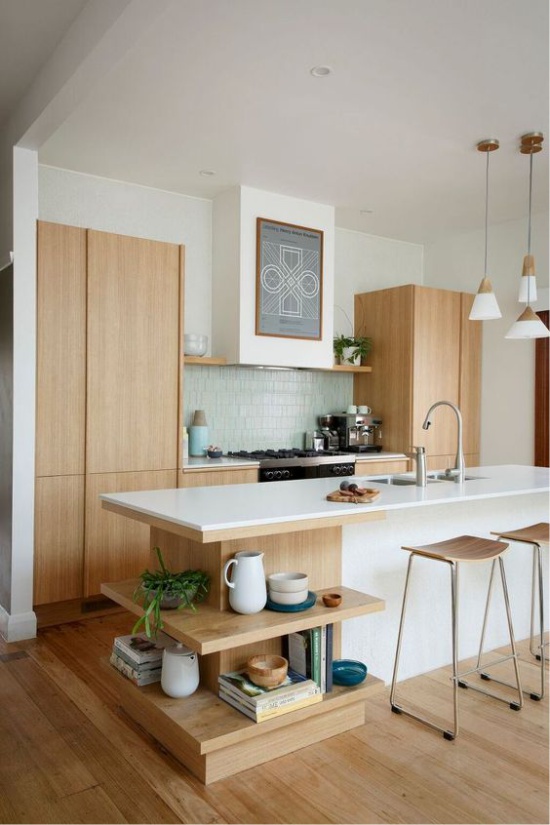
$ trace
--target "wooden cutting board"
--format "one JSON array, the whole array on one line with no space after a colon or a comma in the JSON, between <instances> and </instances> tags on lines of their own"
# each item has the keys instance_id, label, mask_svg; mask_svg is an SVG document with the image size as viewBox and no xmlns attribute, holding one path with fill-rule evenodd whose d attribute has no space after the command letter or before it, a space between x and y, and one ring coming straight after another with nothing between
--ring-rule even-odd
<instances>
[{"instance_id":1,"label":"wooden cutting board","mask_svg":"<svg viewBox=\"0 0 550 825\"><path fill-rule=\"evenodd\" d=\"M380 496L381 492L380 490L371 488L365 488L365 492L361 494L355 493L352 497L343 495L341 491L337 490L327 495L326 497L328 501L347 503L370 503L376 500Z\"/></svg>"}]
</instances>

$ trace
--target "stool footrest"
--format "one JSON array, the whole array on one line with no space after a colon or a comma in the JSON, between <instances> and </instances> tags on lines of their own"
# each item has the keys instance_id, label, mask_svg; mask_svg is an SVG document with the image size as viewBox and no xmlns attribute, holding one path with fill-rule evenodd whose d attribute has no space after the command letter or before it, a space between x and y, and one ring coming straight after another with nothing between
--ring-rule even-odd
<instances>
[{"instance_id":1,"label":"stool footrest","mask_svg":"<svg viewBox=\"0 0 550 825\"><path fill-rule=\"evenodd\" d=\"M422 716L409 711L398 705L392 704L391 707L392 712L404 715L417 720L434 730L441 732L446 740L450 741L454 740L456 735L455 732L449 730L439 726L438 725Z\"/></svg>"}]
</instances>

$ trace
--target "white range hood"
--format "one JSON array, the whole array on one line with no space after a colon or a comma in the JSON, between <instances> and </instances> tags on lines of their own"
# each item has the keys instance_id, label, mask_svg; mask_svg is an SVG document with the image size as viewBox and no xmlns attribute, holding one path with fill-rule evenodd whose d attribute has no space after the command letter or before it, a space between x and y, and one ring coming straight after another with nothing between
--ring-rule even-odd
<instances>
[{"instance_id":1,"label":"white range hood","mask_svg":"<svg viewBox=\"0 0 550 825\"><path fill-rule=\"evenodd\" d=\"M333 363L334 249L334 207L245 187L237 187L215 198L213 213L212 318L212 352L225 357L229 363L254 366L273 366L318 369L330 368ZM257 217L322 231L323 237L322 318L320 340L256 334L256 241Z\"/></svg>"}]
</instances>

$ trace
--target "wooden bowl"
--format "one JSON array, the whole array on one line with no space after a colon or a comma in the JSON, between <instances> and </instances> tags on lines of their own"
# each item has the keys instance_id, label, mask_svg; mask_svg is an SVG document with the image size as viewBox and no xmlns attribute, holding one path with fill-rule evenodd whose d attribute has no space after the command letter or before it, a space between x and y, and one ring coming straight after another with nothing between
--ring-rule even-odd
<instances>
[{"instance_id":1,"label":"wooden bowl","mask_svg":"<svg viewBox=\"0 0 550 825\"><path fill-rule=\"evenodd\" d=\"M342 596L337 593L330 593L322 595L322 599L325 606L333 608L339 606L342 600Z\"/></svg>"},{"instance_id":2,"label":"wooden bowl","mask_svg":"<svg viewBox=\"0 0 550 825\"><path fill-rule=\"evenodd\" d=\"M288 661L282 656L270 654L258 654L250 658L247 662L246 668L250 680L256 685L269 688L278 686L285 680L288 669Z\"/></svg>"}]
</instances>

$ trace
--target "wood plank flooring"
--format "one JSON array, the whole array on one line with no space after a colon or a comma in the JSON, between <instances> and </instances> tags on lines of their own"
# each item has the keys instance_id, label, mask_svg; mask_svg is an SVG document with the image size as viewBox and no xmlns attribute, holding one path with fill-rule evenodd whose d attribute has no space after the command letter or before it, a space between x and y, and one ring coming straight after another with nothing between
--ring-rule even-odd
<instances>
[{"instance_id":1,"label":"wood plank flooring","mask_svg":"<svg viewBox=\"0 0 550 825\"><path fill-rule=\"evenodd\" d=\"M472 691L460 691L461 733L453 743L417 722L390 712L387 691L368 701L366 725L206 787L118 709L119 674L101 662L108 656L114 635L130 632L134 618L127 612L42 629L37 639L8 645L0 640L0 823L532 823L549 823L548 756L548 697L539 703L526 698L522 712L511 711L508 706ZM403 682L399 697L448 720L451 710L448 668ZM531 664L522 664L523 679L534 690L538 689L538 671Z\"/></svg>"}]
</instances>

